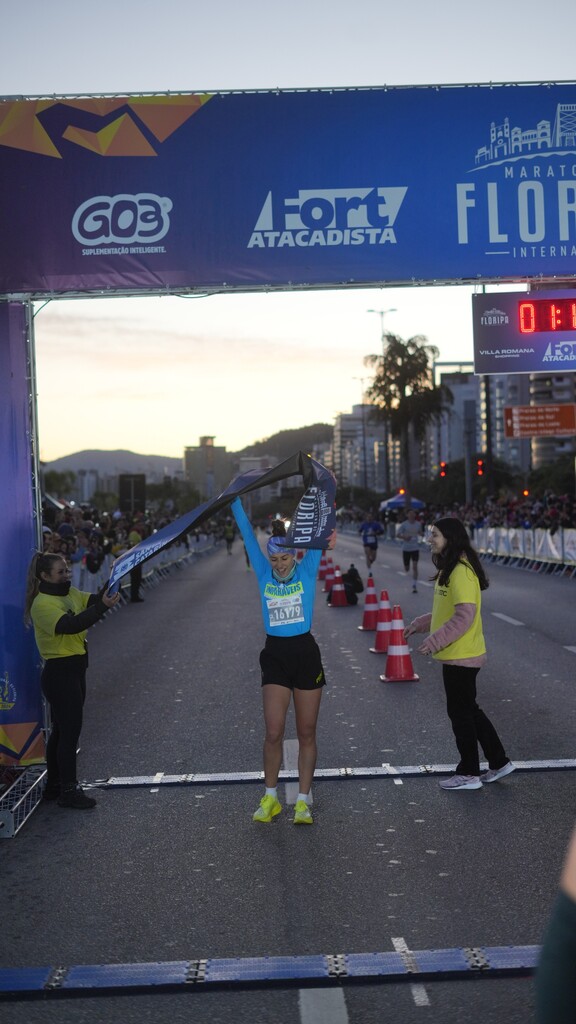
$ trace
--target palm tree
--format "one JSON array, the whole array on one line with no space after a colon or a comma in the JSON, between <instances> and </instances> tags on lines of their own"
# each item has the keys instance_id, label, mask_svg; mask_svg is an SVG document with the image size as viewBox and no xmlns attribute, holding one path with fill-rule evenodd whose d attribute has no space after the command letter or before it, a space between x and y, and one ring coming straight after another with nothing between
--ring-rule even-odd
<instances>
[{"instance_id":1,"label":"palm tree","mask_svg":"<svg viewBox=\"0 0 576 1024\"><path fill-rule=\"evenodd\" d=\"M439 357L439 350L428 342L425 336L417 335L405 341L397 335L387 333L384 337L383 354L365 356L365 365L375 368L376 372L372 383L367 392L376 407L375 416L386 423L393 438L400 439L400 453L403 476L406 492L406 507L410 507L411 495L410 433L417 441L422 439L429 423L439 419L453 401L452 393L447 386L434 384L434 361Z\"/></svg>"}]
</instances>

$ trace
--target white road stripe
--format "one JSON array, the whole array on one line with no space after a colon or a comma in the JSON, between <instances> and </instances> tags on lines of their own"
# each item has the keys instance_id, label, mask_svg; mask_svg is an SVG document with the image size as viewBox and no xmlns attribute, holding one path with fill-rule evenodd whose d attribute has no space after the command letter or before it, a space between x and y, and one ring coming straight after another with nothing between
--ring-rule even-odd
<instances>
[{"instance_id":1,"label":"white road stripe","mask_svg":"<svg viewBox=\"0 0 576 1024\"><path fill-rule=\"evenodd\" d=\"M297 769L298 763L298 739L289 739L283 741L283 767L287 770L293 770ZM295 806L299 791L299 786L298 782L290 782L285 783L285 802L287 806ZM309 804L313 803L312 789L310 789Z\"/></svg>"},{"instance_id":2,"label":"white road stripe","mask_svg":"<svg viewBox=\"0 0 576 1024\"><path fill-rule=\"evenodd\" d=\"M301 1024L348 1024L349 1020L343 989L312 989L303 989L299 991L299 1007Z\"/></svg>"},{"instance_id":3,"label":"white road stripe","mask_svg":"<svg viewBox=\"0 0 576 1024\"><path fill-rule=\"evenodd\" d=\"M154 783L160 782L164 776L164 772L157 772L154 776L152 780L153 784ZM160 792L158 788L154 788L149 791L152 794Z\"/></svg>"},{"instance_id":4,"label":"white road stripe","mask_svg":"<svg viewBox=\"0 0 576 1024\"><path fill-rule=\"evenodd\" d=\"M398 953L402 954L404 964L409 969L416 969L416 964L412 954L405 940L401 937L391 939L393 947ZM429 1006L430 1002L424 984L410 984L410 990L416 1006Z\"/></svg>"},{"instance_id":5,"label":"white road stripe","mask_svg":"<svg viewBox=\"0 0 576 1024\"><path fill-rule=\"evenodd\" d=\"M425 986L421 984L417 984L411 985L411 990L416 1006L430 1006L430 1001Z\"/></svg>"},{"instance_id":6,"label":"white road stripe","mask_svg":"<svg viewBox=\"0 0 576 1024\"><path fill-rule=\"evenodd\" d=\"M565 649L571 652L576 654L576 647L574 646L565 646Z\"/></svg>"},{"instance_id":7,"label":"white road stripe","mask_svg":"<svg viewBox=\"0 0 576 1024\"><path fill-rule=\"evenodd\" d=\"M502 613L496 612L490 613L495 617L500 619L510 624L520 626L526 625L522 622L506 615Z\"/></svg>"}]
</instances>

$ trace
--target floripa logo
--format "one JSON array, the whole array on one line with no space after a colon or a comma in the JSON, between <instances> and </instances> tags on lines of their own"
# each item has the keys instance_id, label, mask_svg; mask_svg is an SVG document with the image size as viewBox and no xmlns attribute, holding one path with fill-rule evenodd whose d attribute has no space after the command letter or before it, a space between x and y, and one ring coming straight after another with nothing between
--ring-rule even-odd
<instances>
[{"instance_id":1,"label":"floripa logo","mask_svg":"<svg viewBox=\"0 0 576 1024\"><path fill-rule=\"evenodd\" d=\"M140 193L135 195L121 194L114 196L95 196L87 200L78 207L74 214L72 222L72 232L76 240L83 245L93 246L112 243L126 245L134 243L154 243L166 236L170 226L169 214L173 205L172 200L167 197L161 197L151 193Z\"/></svg>"},{"instance_id":2,"label":"floripa logo","mask_svg":"<svg viewBox=\"0 0 576 1024\"><path fill-rule=\"evenodd\" d=\"M493 308L486 311L480 316L480 322L482 326L489 327L498 326L509 323L509 317L504 311L497 308Z\"/></svg>"}]
</instances>

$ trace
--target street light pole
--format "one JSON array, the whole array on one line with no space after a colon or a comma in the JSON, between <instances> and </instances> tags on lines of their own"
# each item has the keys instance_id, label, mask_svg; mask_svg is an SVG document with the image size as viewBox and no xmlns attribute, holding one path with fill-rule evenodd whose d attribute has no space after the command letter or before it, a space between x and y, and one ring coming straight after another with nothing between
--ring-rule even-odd
<instances>
[{"instance_id":1,"label":"street light pole","mask_svg":"<svg viewBox=\"0 0 576 1024\"><path fill-rule=\"evenodd\" d=\"M384 440L383 444L384 450L384 487L387 498L390 494L391 489L390 480L390 465L388 445L388 424L385 418L383 422L384 430ZM382 370L384 367L384 360L386 348L386 336L384 328L384 319L387 313L397 312L395 306L384 310L378 309L368 309L367 312L379 315L380 319L380 329L382 352Z\"/></svg>"}]
</instances>

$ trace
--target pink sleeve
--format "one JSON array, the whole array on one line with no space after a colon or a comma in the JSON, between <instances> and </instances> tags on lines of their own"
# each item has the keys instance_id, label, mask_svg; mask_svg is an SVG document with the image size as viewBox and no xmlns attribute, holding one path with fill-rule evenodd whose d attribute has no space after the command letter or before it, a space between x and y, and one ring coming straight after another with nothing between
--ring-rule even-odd
<instances>
[{"instance_id":1,"label":"pink sleeve","mask_svg":"<svg viewBox=\"0 0 576 1024\"><path fill-rule=\"evenodd\" d=\"M429 630L432 616L431 612L417 617L413 620L411 624L414 628L416 632L426 632Z\"/></svg>"},{"instance_id":2,"label":"pink sleeve","mask_svg":"<svg viewBox=\"0 0 576 1024\"><path fill-rule=\"evenodd\" d=\"M454 613L451 618L432 634L428 637L428 642L432 648L433 653L437 653L461 637L470 627L474 619L476 611L476 603L462 603L456 605Z\"/></svg>"}]
</instances>

